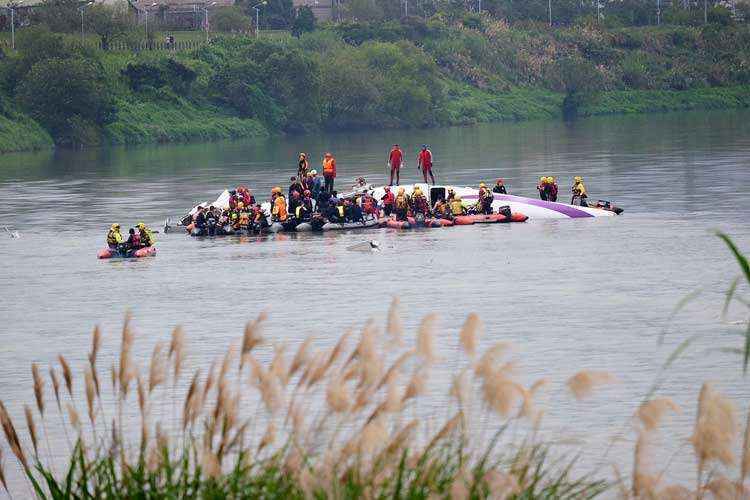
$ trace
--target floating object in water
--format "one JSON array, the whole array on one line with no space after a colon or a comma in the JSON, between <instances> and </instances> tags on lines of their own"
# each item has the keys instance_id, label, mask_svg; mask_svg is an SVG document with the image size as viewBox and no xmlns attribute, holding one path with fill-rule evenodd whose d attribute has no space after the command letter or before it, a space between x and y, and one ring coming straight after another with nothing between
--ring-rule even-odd
<instances>
[{"instance_id":1,"label":"floating object in water","mask_svg":"<svg viewBox=\"0 0 750 500\"><path fill-rule=\"evenodd\" d=\"M334 223L330 222L323 225L322 228L323 231L336 230L359 229L375 227L379 225L379 221L375 218L366 219L361 222L354 222Z\"/></svg>"},{"instance_id":2,"label":"floating object in water","mask_svg":"<svg viewBox=\"0 0 750 500\"><path fill-rule=\"evenodd\" d=\"M4 227L4 229L11 239L16 239L20 238L20 234L18 231L14 230L12 231L7 228L9 227Z\"/></svg>"},{"instance_id":3,"label":"floating object in water","mask_svg":"<svg viewBox=\"0 0 750 500\"><path fill-rule=\"evenodd\" d=\"M155 256L156 254L156 247L151 246L147 247L144 247L134 251L129 251L124 254L120 251L107 248L100 250L97 255L97 259L123 258L121 259L141 258Z\"/></svg>"},{"instance_id":4,"label":"floating object in water","mask_svg":"<svg viewBox=\"0 0 750 500\"><path fill-rule=\"evenodd\" d=\"M352 251L367 252L380 251L380 243L376 240L371 240L359 243L347 247L347 250Z\"/></svg>"},{"instance_id":5,"label":"floating object in water","mask_svg":"<svg viewBox=\"0 0 750 500\"><path fill-rule=\"evenodd\" d=\"M170 224L171 222L171 218L167 218L165 221L163 230L164 234L166 234L172 231L172 228Z\"/></svg>"}]
</instances>

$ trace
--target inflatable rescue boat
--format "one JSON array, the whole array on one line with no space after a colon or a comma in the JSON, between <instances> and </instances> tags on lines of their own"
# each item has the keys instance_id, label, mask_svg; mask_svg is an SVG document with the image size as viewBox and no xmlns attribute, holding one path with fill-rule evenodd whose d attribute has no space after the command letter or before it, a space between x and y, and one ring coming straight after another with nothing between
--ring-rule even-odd
<instances>
[{"instance_id":1,"label":"inflatable rescue boat","mask_svg":"<svg viewBox=\"0 0 750 500\"><path fill-rule=\"evenodd\" d=\"M151 257L156 255L156 247L150 246L148 247L144 247L134 251L122 252L108 248L103 249L98 252L97 257L99 259L109 259L116 258L127 259Z\"/></svg>"}]
</instances>

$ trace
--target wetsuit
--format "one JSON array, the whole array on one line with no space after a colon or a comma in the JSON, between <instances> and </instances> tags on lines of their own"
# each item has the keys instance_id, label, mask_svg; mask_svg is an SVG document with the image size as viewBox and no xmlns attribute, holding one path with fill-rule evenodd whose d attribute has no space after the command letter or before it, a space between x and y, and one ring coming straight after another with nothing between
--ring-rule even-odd
<instances>
[{"instance_id":1,"label":"wetsuit","mask_svg":"<svg viewBox=\"0 0 750 500\"><path fill-rule=\"evenodd\" d=\"M507 191L505 186L503 185L498 185L496 184L493 188L493 190L491 190L495 193L502 194L507 194Z\"/></svg>"}]
</instances>

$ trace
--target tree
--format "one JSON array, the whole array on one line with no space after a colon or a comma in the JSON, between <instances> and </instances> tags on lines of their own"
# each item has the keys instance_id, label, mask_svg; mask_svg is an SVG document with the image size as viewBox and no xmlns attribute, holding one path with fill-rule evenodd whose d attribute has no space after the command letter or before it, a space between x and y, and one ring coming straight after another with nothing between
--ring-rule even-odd
<instances>
[{"instance_id":1,"label":"tree","mask_svg":"<svg viewBox=\"0 0 750 500\"><path fill-rule=\"evenodd\" d=\"M237 6L221 8L212 15L210 20L212 30L220 32L247 32L251 30L252 25L249 17Z\"/></svg>"},{"instance_id":2,"label":"tree","mask_svg":"<svg viewBox=\"0 0 750 500\"><path fill-rule=\"evenodd\" d=\"M32 20L33 24L41 24L47 26L52 32L73 32L80 28L80 15L78 10L80 3L78 0L43 0L42 3L35 7L33 11Z\"/></svg>"},{"instance_id":3,"label":"tree","mask_svg":"<svg viewBox=\"0 0 750 500\"><path fill-rule=\"evenodd\" d=\"M115 119L113 100L103 77L103 71L101 67L90 61L77 57L68 59L52 58L37 62L18 87L17 99L26 112L48 130L58 144L71 145L96 142L99 128Z\"/></svg>"},{"instance_id":4,"label":"tree","mask_svg":"<svg viewBox=\"0 0 750 500\"><path fill-rule=\"evenodd\" d=\"M100 38L102 50L108 50L111 42L127 34L135 25L135 21L128 9L127 3L123 2L119 2L111 5L103 4L97 4L87 8L85 15L86 23L90 31L95 32Z\"/></svg>"},{"instance_id":5,"label":"tree","mask_svg":"<svg viewBox=\"0 0 750 500\"><path fill-rule=\"evenodd\" d=\"M582 105L595 99L598 92L603 86L601 74L597 70L591 63L579 57L573 56L568 56L558 60L557 67L566 95L562 104L562 111L564 119L575 119L578 115L578 110Z\"/></svg>"},{"instance_id":6,"label":"tree","mask_svg":"<svg viewBox=\"0 0 750 500\"><path fill-rule=\"evenodd\" d=\"M303 33L315 31L316 26L316 20L311 8L308 6L303 6L297 9L297 14L292 25L292 35L299 38Z\"/></svg>"}]
</instances>

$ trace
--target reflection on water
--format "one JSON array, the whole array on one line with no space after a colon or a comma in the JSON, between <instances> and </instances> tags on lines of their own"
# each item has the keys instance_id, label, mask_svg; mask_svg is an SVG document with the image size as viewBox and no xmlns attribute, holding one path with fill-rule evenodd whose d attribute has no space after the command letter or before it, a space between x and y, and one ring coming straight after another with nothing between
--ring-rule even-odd
<instances>
[{"instance_id":1,"label":"reflection on water","mask_svg":"<svg viewBox=\"0 0 750 500\"><path fill-rule=\"evenodd\" d=\"M724 292L737 270L713 230L719 227L734 235L742 248L749 250L750 112L736 112L595 119L568 124L549 122L442 129L275 138L263 141L109 149L16 155L0 157L0 224L20 229L21 239L0 238L0 319L0 396L16 414L31 399L29 366L34 360L45 365L62 351L76 367L84 363L91 326L101 323L105 332L104 368L116 343L123 312L132 310L138 334L137 354L145 360L157 339L164 339L172 327L182 323L190 340L191 364L204 367L242 334L243 323L265 308L270 314L269 339L295 346L311 332L324 347L347 328L360 326L370 317L382 319L392 295L402 297L406 324L413 332L422 314L440 313L438 345L445 363L430 380L446 386L456 357L455 336L467 312L478 311L486 325L485 345L505 339L516 343L527 383L545 375L557 382L545 425L562 436L585 439L587 448L602 448L613 428L625 422L675 345L692 335L702 335L670 371L662 392L684 406L684 413L672 420L672 432L686 436L700 382L709 378L742 403L750 397L738 360L714 347L738 345L734 329L718 322ZM158 227L168 217L177 217L197 201L211 199L223 188L244 182L262 197L294 172L297 152L308 151L314 159L329 148L338 156L340 186L362 174L371 182L383 182L388 146L396 141L407 151L406 182L420 179L414 159L419 144L428 143L435 155L438 180L462 186L503 177L514 194L532 195L539 175L557 175L564 191L573 175L584 175L593 198L610 199L626 209L624 217L401 232L391 230L196 240L179 233L158 236L158 257L134 262L100 262L94 258L112 221L128 226L143 220ZM621 382L583 405L561 396L563 380L582 367L613 371ZM663 347L656 340L677 301L699 286L704 292L674 319ZM377 238L381 253L348 252L347 246ZM685 452L674 462L672 475L684 477L693 465ZM614 450L617 461L629 462L632 449L624 446Z\"/></svg>"}]
</instances>

